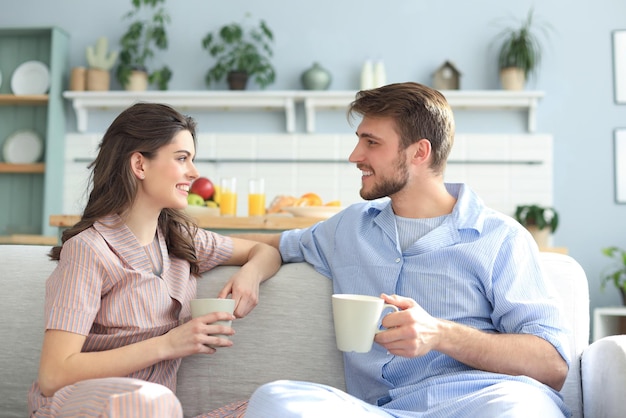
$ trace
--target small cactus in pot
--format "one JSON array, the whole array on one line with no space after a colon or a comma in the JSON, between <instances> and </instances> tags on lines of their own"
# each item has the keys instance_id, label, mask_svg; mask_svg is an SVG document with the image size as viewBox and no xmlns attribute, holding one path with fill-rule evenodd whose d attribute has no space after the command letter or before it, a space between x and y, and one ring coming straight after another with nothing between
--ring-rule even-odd
<instances>
[{"instance_id":1,"label":"small cactus in pot","mask_svg":"<svg viewBox=\"0 0 626 418\"><path fill-rule=\"evenodd\" d=\"M87 90L96 91L104 91L109 90L110 84L110 71L117 59L118 55L118 51L108 51L108 39L105 37L100 37L94 46L88 46L86 49L86 56L89 67L87 73Z\"/></svg>"},{"instance_id":2,"label":"small cactus in pot","mask_svg":"<svg viewBox=\"0 0 626 418\"><path fill-rule=\"evenodd\" d=\"M94 46L88 46L86 49L86 57L90 68L95 68L107 71L110 71L114 65L118 55L118 51L108 51L108 39L105 37L100 37Z\"/></svg>"}]
</instances>

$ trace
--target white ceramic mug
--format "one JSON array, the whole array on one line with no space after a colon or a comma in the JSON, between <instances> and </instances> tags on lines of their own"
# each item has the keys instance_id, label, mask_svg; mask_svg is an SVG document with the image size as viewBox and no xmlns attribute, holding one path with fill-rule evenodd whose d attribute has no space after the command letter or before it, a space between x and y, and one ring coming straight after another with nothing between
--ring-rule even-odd
<instances>
[{"instance_id":1,"label":"white ceramic mug","mask_svg":"<svg viewBox=\"0 0 626 418\"><path fill-rule=\"evenodd\" d=\"M332 294L332 304L336 341L338 349L345 352L350 352L365 353L370 351L380 322L381 315L384 309L388 309L399 310L396 306L384 303L384 299L377 297L364 295L346 294Z\"/></svg>"},{"instance_id":2,"label":"white ceramic mug","mask_svg":"<svg viewBox=\"0 0 626 418\"><path fill-rule=\"evenodd\" d=\"M200 298L190 300L191 314L193 319L194 318L214 312L226 312L233 314L235 307L235 302L233 299L215 298ZM215 324L219 325L232 326L232 321L216 321ZM217 334L215 335L225 338L230 338L226 335Z\"/></svg>"}]
</instances>

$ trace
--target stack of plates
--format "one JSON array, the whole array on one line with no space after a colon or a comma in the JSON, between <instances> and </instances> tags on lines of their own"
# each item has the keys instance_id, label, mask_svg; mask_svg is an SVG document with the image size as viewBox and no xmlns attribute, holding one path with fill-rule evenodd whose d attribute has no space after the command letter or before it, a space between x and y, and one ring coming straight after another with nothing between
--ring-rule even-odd
<instances>
[{"instance_id":1,"label":"stack of plates","mask_svg":"<svg viewBox=\"0 0 626 418\"><path fill-rule=\"evenodd\" d=\"M9 136L5 141L2 149L3 159L5 162L19 164L24 164L35 163L41 159L43 152L43 142L36 132L29 130L20 130Z\"/></svg>"},{"instance_id":2,"label":"stack of plates","mask_svg":"<svg viewBox=\"0 0 626 418\"><path fill-rule=\"evenodd\" d=\"M48 67L42 62L33 60L25 62L18 66L16 70L13 72L11 80L11 89L15 95L30 95L45 94L48 90L50 86L50 80Z\"/></svg>"}]
</instances>

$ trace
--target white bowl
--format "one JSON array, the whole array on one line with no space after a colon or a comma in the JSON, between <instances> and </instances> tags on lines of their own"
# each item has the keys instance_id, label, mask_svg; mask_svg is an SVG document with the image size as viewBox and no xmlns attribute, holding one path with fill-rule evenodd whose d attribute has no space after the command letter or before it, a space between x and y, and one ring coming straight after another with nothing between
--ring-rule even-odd
<instances>
[{"instance_id":1,"label":"white bowl","mask_svg":"<svg viewBox=\"0 0 626 418\"><path fill-rule=\"evenodd\" d=\"M188 205L185 209L186 213L190 216L194 218L212 216L220 216L220 208L211 208L204 206L192 205Z\"/></svg>"},{"instance_id":2,"label":"white bowl","mask_svg":"<svg viewBox=\"0 0 626 418\"><path fill-rule=\"evenodd\" d=\"M345 208L337 206L292 206L290 207L282 207L281 209L290 213L297 217L327 218L331 217L339 212Z\"/></svg>"}]
</instances>

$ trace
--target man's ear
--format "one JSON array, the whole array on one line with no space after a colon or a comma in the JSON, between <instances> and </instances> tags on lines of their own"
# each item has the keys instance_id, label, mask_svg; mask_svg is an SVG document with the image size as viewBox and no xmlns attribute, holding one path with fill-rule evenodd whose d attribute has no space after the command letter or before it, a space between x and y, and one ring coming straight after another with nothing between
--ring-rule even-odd
<instances>
[{"instance_id":1,"label":"man's ear","mask_svg":"<svg viewBox=\"0 0 626 418\"><path fill-rule=\"evenodd\" d=\"M131 169L134 175L140 180L145 179L145 170L144 172L145 157L139 152L134 152L130 158Z\"/></svg>"},{"instance_id":2,"label":"man's ear","mask_svg":"<svg viewBox=\"0 0 626 418\"><path fill-rule=\"evenodd\" d=\"M432 145L428 139L423 138L414 143L409 147L410 153L411 162L418 164L424 162L430 158L432 151Z\"/></svg>"}]
</instances>

